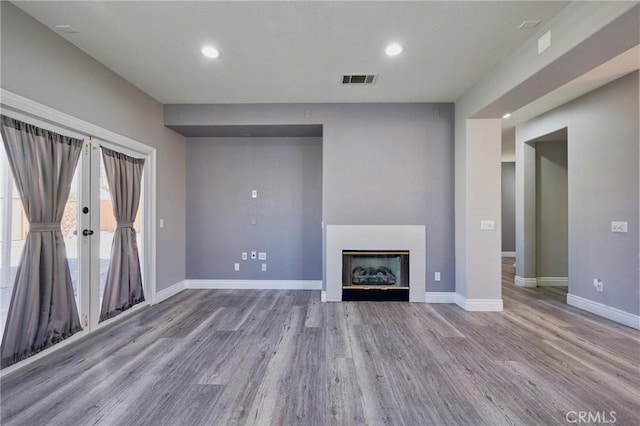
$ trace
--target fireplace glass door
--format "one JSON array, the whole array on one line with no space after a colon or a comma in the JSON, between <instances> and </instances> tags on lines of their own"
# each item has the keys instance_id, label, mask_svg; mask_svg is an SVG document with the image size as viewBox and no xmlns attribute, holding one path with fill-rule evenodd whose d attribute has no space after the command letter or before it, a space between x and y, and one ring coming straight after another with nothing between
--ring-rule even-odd
<instances>
[{"instance_id":1,"label":"fireplace glass door","mask_svg":"<svg viewBox=\"0 0 640 426\"><path fill-rule=\"evenodd\" d=\"M348 300L355 300L353 294L357 294L357 300L399 300L396 294L405 295L408 299L409 279L409 251L368 251L344 250L343 254L342 281L343 285L343 301L348 294ZM400 300L405 300L403 296Z\"/></svg>"}]
</instances>

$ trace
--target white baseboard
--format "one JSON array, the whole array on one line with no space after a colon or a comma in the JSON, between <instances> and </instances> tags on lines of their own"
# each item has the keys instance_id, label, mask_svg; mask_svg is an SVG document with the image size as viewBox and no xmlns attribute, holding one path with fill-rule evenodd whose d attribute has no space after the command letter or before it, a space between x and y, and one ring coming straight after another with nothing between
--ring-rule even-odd
<instances>
[{"instance_id":1,"label":"white baseboard","mask_svg":"<svg viewBox=\"0 0 640 426\"><path fill-rule=\"evenodd\" d=\"M523 287L536 287L537 285L537 278L525 278L517 276L516 275L514 279L514 283L516 286Z\"/></svg>"},{"instance_id":2,"label":"white baseboard","mask_svg":"<svg viewBox=\"0 0 640 426\"><path fill-rule=\"evenodd\" d=\"M467 311L484 311L499 312L503 310L503 303L502 299L467 299L460 295L456 293L455 296L455 302L458 306Z\"/></svg>"},{"instance_id":3,"label":"white baseboard","mask_svg":"<svg viewBox=\"0 0 640 426\"><path fill-rule=\"evenodd\" d=\"M206 280L186 280L186 289L239 289L276 290L322 290L322 280Z\"/></svg>"},{"instance_id":4,"label":"white baseboard","mask_svg":"<svg viewBox=\"0 0 640 426\"><path fill-rule=\"evenodd\" d=\"M321 302L327 302L327 293L324 289L321 293Z\"/></svg>"},{"instance_id":5,"label":"white baseboard","mask_svg":"<svg viewBox=\"0 0 640 426\"><path fill-rule=\"evenodd\" d=\"M516 252L514 251L503 251L502 253L502 257L516 257Z\"/></svg>"},{"instance_id":6,"label":"white baseboard","mask_svg":"<svg viewBox=\"0 0 640 426\"><path fill-rule=\"evenodd\" d=\"M554 286L564 287L568 286L568 277L537 277L537 286L544 287L556 287Z\"/></svg>"},{"instance_id":7,"label":"white baseboard","mask_svg":"<svg viewBox=\"0 0 640 426\"><path fill-rule=\"evenodd\" d=\"M186 282L187 281L183 280L164 289L157 292L155 297L154 304L159 303L175 295L186 289Z\"/></svg>"},{"instance_id":8,"label":"white baseboard","mask_svg":"<svg viewBox=\"0 0 640 426\"><path fill-rule=\"evenodd\" d=\"M640 316L626 312L616 308L578 296L571 294L567 294L567 304L606 318L619 323L636 329L640 329Z\"/></svg>"},{"instance_id":9,"label":"white baseboard","mask_svg":"<svg viewBox=\"0 0 640 426\"><path fill-rule=\"evenodd\" d=\"M455 298L456 292L426 292L426 296L425 299L426 303L455 303Z\"/></svg>"}]
</instances>

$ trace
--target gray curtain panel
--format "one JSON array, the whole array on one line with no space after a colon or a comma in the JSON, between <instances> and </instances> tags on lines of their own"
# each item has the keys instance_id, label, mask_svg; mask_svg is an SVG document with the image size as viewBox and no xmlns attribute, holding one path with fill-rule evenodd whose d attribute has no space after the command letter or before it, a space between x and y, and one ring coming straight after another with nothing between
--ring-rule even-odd
<instances>
[{"instance_id":1,"label":"gray curtain panel","mask_svg":"<svg viewBox=\"0 0 640 426\"><path fill-rule=\"evenodd\" d=\"M64 241L60 226L76 166L82 150L83 141L54 133L2 115L0 127L5 149L21 200L30 225L16 277L1 346L1 366L5 367L44 349L81 330L81 326L76 306Z\"/></svg>"},{"instance_id":2,"label":"gray curtain panel","mask_svg":"<svg viewBox=\"0 0 640 426\"><path fill-rule=\"evenodd\" d=\"M141 192L141 182L144 165L144 159L139 159L102 147L103 160L113 203L113 210L117 223L112 246L110 263L108 271L100 317L100 321L113 317L139 303L144 301L140 263L135 229L133 227L139 204Z\"/></svg>"}]
</instances>

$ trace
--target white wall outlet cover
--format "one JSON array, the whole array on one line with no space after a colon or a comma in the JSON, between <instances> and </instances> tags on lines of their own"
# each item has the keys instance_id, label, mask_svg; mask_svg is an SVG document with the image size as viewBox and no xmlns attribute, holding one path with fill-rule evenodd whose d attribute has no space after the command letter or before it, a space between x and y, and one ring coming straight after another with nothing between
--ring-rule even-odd
<instances>
[{"instance_id":1,"label":"white wall outlet cover","mask_svg":"<svg viewBox=\"0 0 640 426\"><path fill-rule=\"evenodd\" d=\"M480 229L486 231L495 229L495 221L491 220L481 220L480 225Z\"/></svg>"},{"instance_id":2,"label":"white wall outlet cover","mask_svg":"<svg viewBox=\"0 0 640 426\"><path fill-rule=\"evenodd\" d=\"M252 190L251 193L252 198L257 198L257 190Z\"/></svg>"},{"instance_id":3,"label":"white wall outlet cover","mask_svg":"<svg viewBox=\"0 0 640 426\"><path fill-rule=\"evenodd\" d=\"M239 271L240 269L240 264L238 263L234 263L234 271Z\"/></svg>"},{"instance_id":4,"label":"white wall outlet cover","mask_svg":"<svg viewBox=\"0 0 640 426\"><path fill-rule=\"evenodd\" d=\"M624 221L612 221L611 224L611 232L618 233L624 233L628 232L628 222Z\"/></svg>"},{"instance_id":5,"label":"white wall outlet cover","mask_svg":"<svg viewBox=\"0 0 640 426\"><path fill-rule=\"evenodd\" d=\"M258 259L261 260L266 260L267 258L266 252L259 252L258 255Z\"/></svg>"},{"instance_id":6,"label":"white wall outlet cover","mask_svg":"<svg viewBox=\"0 0 640 426\"><path fill-rule=\"evenodd\" d=\"M441 277L440 272L435 272L434 276L434 280L437 282L441 280Z\"/></svg>"},{"instance_id":7,"label":"white wall outlet cover","mask_svg":"<svg viewBox=\"0 0 640 426\"><path fill-rule=\"evenodd\" d=\"M164 228L164 219L159 219L159 228L162 228L160 229Z\"/></svg>"},{"instance_id":8,"label":"white wall outlet cover","mask_svg":"<svg viewBox=\"0 0 640 426\"><path fill-rule=\"evenodd\" d=\"M603 281L598 278L594 278L593 283L595 289L599 292L603 292Z\"/></svg>"},{"instance_id":9,"label":"white wall outlet cover","mask_svg":"<svg viewBox=\"0 0 640 426\"><path fill-rule=\"evenodd\" d=\"M264 262L261 266L262 271L267 271L267 264L265 263Z\"/></svg>"},{"instance_id":10,"label":"white wall outlet cover","mask_svg":"<svg viewBox=\"0 0 640 426\"><path fill-rule=\"evenodd\" d=\"M247 260L248 258L248 253L246 252L242 252L242 260Z\"/></svg>"}]
</instances>

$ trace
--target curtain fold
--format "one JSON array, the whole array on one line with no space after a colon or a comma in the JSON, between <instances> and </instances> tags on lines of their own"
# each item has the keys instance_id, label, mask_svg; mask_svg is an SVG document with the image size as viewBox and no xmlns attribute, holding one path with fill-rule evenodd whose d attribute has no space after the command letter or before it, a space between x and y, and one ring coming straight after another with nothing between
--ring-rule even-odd
<instances>
[{"instance_id":1,"label":"curtain fold","mask_svg":"<svg viewBox=\"0 0 640 426\"><path fill-rule=\"evenodd\" d=\"M74 174L82 148L83 141L54 133L5 116L1 116L0 129L9 164L26 214L30 225L15 280L1 347L1 366L6 367L44 349L81 330L64 241L60 226Z\"/></svg>"},{"instance_id":2,"label":"curtain fold","mask_svg":"<svg viewBox=\"0 0 640 426\"><path fill-rule=\"evenodd\" d=\"M139 303L144 301L140 263L135 230L133 226L140 200L142 175L144 167L144 159L139 159L102 147L102 155L113 203L113 210L117 225L114 235L111 252L111 257L105 285L105 290L101 310L100 321L113 317Z\"/></svg>"}]
</instances>

